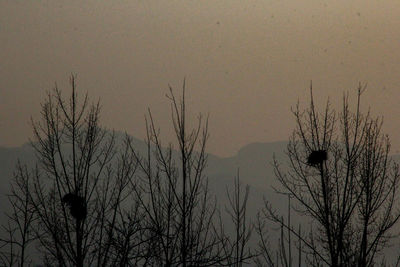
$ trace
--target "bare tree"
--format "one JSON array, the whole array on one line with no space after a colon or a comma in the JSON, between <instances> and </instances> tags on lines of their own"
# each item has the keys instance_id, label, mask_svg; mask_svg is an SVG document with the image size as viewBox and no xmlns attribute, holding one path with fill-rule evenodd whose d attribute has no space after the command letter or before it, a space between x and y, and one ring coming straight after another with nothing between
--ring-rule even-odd
<instances>
[{"instance_id":1,"label":"bare tree","mask_svg":"<svg viewBox=\"0 0 400 267\"><path fill-rule=\"evenodd\" d=\"M255 229L258 235L259 239L257 252L257 256L253 259L257 266L271 266L269 267L280 266L288 267L297 266L302 266L304 259L302 258L303 252L301 229L301 225L299 225L295 236L295 230L291 222L291 197L288 193L288 212L286 222L282 215L277 221L274 217L273 221L278 222L279 224L277 229L269 228L266 223L270 217L267 210L272 212L273 207L269 206L266 211L265 209L261 211L257 214L257 221L256 219ZM280 234L278 238L269 236L272 231L278 230ZM296 263L294 252L297 247L297 261ZM275 246L271 246L271 240L275 240L276 239ZM297 242L293 238L297 236ZM267 201L265 205L269 205Z\"/></svg>"},{"instance_id":2,"label":"bare tree","mask_svg":"<svg viewBox=\"0 0 400 267\"><path fill-rule=\"evenodd\" d=\"M147 132L147 155L140 155L132 145L132 152L136 157L140 171L141 187L135 186L138 198L145 212L147 221L149 254L148 264L158 266L210 266L215 265L221 260L222 250L222 243L213 232L213 220L216 209L215 201L209 196L208 181L204 175L207 159L205 149L208 136L207 120L203 125L202 115L199 116L197 126L193 129L188 129L187 125L185 95L185 84L184 82L182 99L178 101L174 96L172 88L167 96L171 102L172 116L172 123L175 133L177 145L176 152L171 143L164 149L159 136L159 131L156 127L150 110L146 124Z\"/></svg>"},{"instance_id":3,"label":"bare tree","mask_svg":"<svg viewBox=\"0 0 400 267\"><path fill-rule=\"evenodd\" d=\"M28 195L31 205L37 218L34 228L46 265L71 266L106 266L111 264L112 246L118 218L122 203L126 200L130 193L128 185L135 171L135 165L129 162L129 150L126 149L116 155L116 143L114 134L107 131L99 126L100 103L89 105L87 94L83 98L82 104L78 101L75 78L73 75L70 80L72 88L70 98L65 101L57 87L50 93L42 106L41 121L32 121L35 139L31 142L36 152L37 164L37 171L30 179Z\"/></svg>"},{"instance_id":4,"label":"bare tree","mask_svg":"<svg viewBox=\"0 0 400 267\"><path fill-rule=\"evenodd\" d=\"M230 193L228 187L226 189L226 193L229 202L225 209L226 212L233 225L233 237L230 237L223 232L224 228L222 224L222 218L220 218L221 226L221 240L226 240L224 247L227 262L227 266L242 266L250 261L254 256L251 250L250 251L249 243L253 228L253 224L249 220L247 212L247 205L250 188L247 184L243 189L243 185L240 180L239 169L234 180L234 186L233 193Z\"/></svg>"},{"instance_id":5,"label":"bare tree","mask_svg":"<svg viewBox=\"0 0 400 267\"><path fill-rule=\"evenodd\" d=\"M399 166L389 159L390 144L389 138L381 132L382 118L372 118L369 112L364 115L360 110L361 95L364 89L360 86L358 90L356 110L351 112L347 95L344 96L342 113L338 113L331 109L328 101L323 113L317 112L311 90L311 99L309 108L304 111L300 110L299 105L293 111L297 124L287 148L289 168L285 170L275 158L274 163L275 173L285 192L291 195L297 202L295 210L311 219L313 230L306 236L290 228L270 206L266 205L268 216L274 221L282 225L300 238L309 254L309 264L336 266L373 266L379 254L393 236L393 227L398 221L400 214L396 206L398 202L397 194L399 181Z\"/></svg>"},{"instance_id":6,"label":"bare tree","mask_svg":"<svg viewBox=\"0 0 400 267\"><path fill-rule=\"evenodd\" d=\"M36 219L35 213L30 204L29 193L29 182L28 180L31 175L26 166L18 162L14 174L14 178L11 184L11 191L8 196L8 200L11 206L11 211L5 214L8 220L6 225L2 226L3 230L6 235L0 239L1 248L0 253L0 258L1 266L18 266L22 267L30 264L33 261L28 256L27 250L35 238L32 227Z\"/></svg>"}]
</instances>

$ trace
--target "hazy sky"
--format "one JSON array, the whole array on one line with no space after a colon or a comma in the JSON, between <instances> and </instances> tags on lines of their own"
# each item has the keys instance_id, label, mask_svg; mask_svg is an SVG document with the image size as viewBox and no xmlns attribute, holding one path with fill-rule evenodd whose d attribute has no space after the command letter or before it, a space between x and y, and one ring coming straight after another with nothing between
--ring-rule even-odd
<instances>
[{"instance_id":1,"label":"hazy sky","mask_svg":"<svg viewBox=\"0 0 400 267\"><path fill-rule=\"evenodd\" d=\"M53 87L56 82L67 94L69 73L77 73L79 90L88 91L93 100L100 99L103 107L101 117L103 126L123 131L140 138L144 136L144 116L148 107L152 109L156 121L167 139L171 137L168 100L164 97L170 83L179 93L184 76L187 81L188 107L193 117L199 112L210 114L209 128L210 132L209 151L222 156L232 155L242 146L251 142L287 140L295 124L289 109L299 100L303 103L307 100L309 83L312 79L315 95L321 109L328 96L338 108L344 91L349 89L354 99L358 82L369 83L363 99L363 107L370 107L375 115L383 115L385 119L385 130L391 137L394 152L400 149L399 117L400 113L400 0L338 0L334 1L308 0L205 0L153 1L149 0L33 1L0 0L0 146L16 146L26 142L31 135L30 116L38 118L45 92Z\"/></svg>"}]
</instances>

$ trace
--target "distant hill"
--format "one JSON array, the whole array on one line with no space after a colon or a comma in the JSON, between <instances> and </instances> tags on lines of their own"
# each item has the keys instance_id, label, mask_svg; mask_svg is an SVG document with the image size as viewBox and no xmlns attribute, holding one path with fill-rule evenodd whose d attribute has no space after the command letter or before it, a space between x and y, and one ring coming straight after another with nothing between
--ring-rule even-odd
<instances>
[{"instance_id":1,"label":"distant hill","mask_svg":"<svg viewBox=\"0 0 400 267\"><path fill-rule=\"evenodd\" d=\"M282 196L275 193L273 189L279 186L274 174L272 163L274 155L281 163L285 164L286 160L284 152L288 143L283 141L282 142L260 143L251 143L241 148L235 156L223 158L208 153L208 162L205 174L208 176L210 188L213 194L217 195L219 203L223 206L227 203L226 194L226 190L231 190L233 185L233 180L239 171L241 182L250 186L249 208L249 214L254 215L263 205L263 197L266 197L277 209L282 210L284 215L286 208L286 199ZM18 160L31 166L35 165L35 154L30 144L21 145L23 146L10 148L0 147L0 201L2 209L7 205L6 196L9 189L9 184L12 179L14 169ZM136 138L132 138L134 145L139 152L144 154L147 147L145 142ZM116 134L117 146L123 139L124 134L117 132ZM392 157L396 162L400 162L400 155L393 155Z\"/></svg>"},{"instance_id":2,"label":"distant hill","mask_svg":"<svg viewBox=\"0 0 400 267\"><path fill-rule=\"evenodd\" d=\"M218 196L218 202L222 208L227 204L226 191L231 191L233 184L233 180L239 170L241 180L244 185L248 184L250 186L249 207L249 216L255 216L258 210L262 207L264 195L269 195L268 200L273 195L271 186L276 184L271 163L274 154L281 158L287 142L277 142L273 143L254 143L243 147L234 157L222 158L208 153L208 163L205 174L209 179L209 187L212 193ZM35 165L35 154L33 149L28 143L19 147L8 148L0 147L0 194L1 212L8 208L8 204L6 196L9 190L10 181L12 181L13 173L18 160L32 167ZM144 154L147 148L145 142L135 138L132 138L134 145L138 151ZM123 139L124 134L116 133L117 146ZM277 201L277 205L281 202Z\"/></svg>"},{"instance_id":3,"label":"distant hill","mask_svg":"<svg viewBox=\"0 0 400 267\"><path fill-rule=\"evenodd\" d=\"M231 157L223 158L208 153L208 162L205 174L209 177L209 187L212 194L217 196L218 203L222 211L228 203L226 192L232 192L234 177L239 173L242 184L250 186L250 193L248 203L248 215L253 220L264 204L263 198L265 198L285 217L287 213L287 198L274 192L273 187L279 187L274 174L272 163L274 155L281 163L285 164L286 160L284 152L288 142L273 142L271 143L252 143L245 146L240 149L237 154ZM8 203L6 197L15 166L18 160L31 166L35 165L35 155L33 149L28 143L19 147L8 148L0 147L0 193L1 213L8 208ZM139 152L145 153L147 147L145 143L139 139L133 138L133 144ZM305 220L293 214L292 221L294 225ZM123 133L116 133L117 141L117 146L122 141ZM396 162L400 162L400 155L393 155L392 157ZM254 237L251 242L254 247L257 241L254 233ZM5 219L4 216L0 216L0 223ZM270 230L273 232L275 228Z\"/></svg>"},{"instance_id":4,"label":"distant hill","mask_svg":"<svg viewBox=\"0 0 400 267\"><path fill-rule=\"evenodd\" d=\"M275 184L275 181L271 164L274 153L279 157L281 157L286 146L286 142L276 142L274 143L256 143L250 144L244 147L233 157L223 158L210 154L208 156L208 165L206 170L206 174L209 178L210 185L213 191L219 195L221 191L225 192L226 185L231 184L239 169L241 179L244 184L249 184L253 190L257 189L260 193L270 191L270 186ZM13 173L18 160L30 166L35 166L35 154L33 148L28 143L18 147L0 147L0 199L3 204L3 199L9 188L9 183L12 179ZM139 139L133 138L134 145L140 152L144 153L147 145ZM123 134L116 132L117 140L122 140Z\"/></svg>"}]
</instances>

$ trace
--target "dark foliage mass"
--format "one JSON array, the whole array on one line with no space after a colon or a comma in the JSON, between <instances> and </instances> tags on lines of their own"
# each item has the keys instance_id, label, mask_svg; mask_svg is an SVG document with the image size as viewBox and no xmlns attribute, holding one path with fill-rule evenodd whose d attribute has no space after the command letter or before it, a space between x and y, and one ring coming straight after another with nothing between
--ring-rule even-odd
<instances>
[{"instance_id":1,"label":"dark foliage mass","mask_svg":"<svg viewBox=\"0 0 400 267\"><path fill-rule=\"evenodd\" d=\"M136 147L132 138L116 139L114 134L99 125L100 103L90 104L88 96L78 97L75 76L71 76L71 95L65 99L57 87L49 93L42 106L41 118L37 121L31 120L35 139L31 142L36 154L36 166L31 169L19 162L16 167L8 199L12 209L6 212L8 220L0 234L0 266L30 266L36 263L46 266L255 266L387 266L382 253L391 241L397 241L393 228L400 218L398 206L399 167L388 156L390 146L388 137L381 133L382 120L360 112L361 87L355 112L350 112L346 96L342 110L339 114L327 107L321 114L315 108L311 91L310 107L302 112L298 106L293 111L297 124L287 147L287 166L274 159L273 164L276 177L283 187L275 189L288 198L286 219L265 199L265 206L253 220L246 211L251 188L242 185L238 172L233 182L233 189L226 191L226 206L221 210L216 195L212 195L205 172L207 164L208 119L199 115L195 124L187 118L184 82L181 98L176 98L171 87L167 98L171 105L171 124L176 138L165 146L150 111L146 118L146 148L144 153ZM307 224L293 227L292 210L307 219Z\"/></svg>"}]
</instances>

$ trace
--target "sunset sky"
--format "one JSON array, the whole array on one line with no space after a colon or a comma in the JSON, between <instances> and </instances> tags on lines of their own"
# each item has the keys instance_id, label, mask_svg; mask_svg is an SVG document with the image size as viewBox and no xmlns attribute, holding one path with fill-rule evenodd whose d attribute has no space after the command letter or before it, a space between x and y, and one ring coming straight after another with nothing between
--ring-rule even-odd
<instances>
[{"instance_id":1,"label":"sunset sky","mask_svg":"<svg viewBox=\"0 0 400 267\"><path fill-rule=\"evenodd\" d=\"M92 100L100 100L102 104L101 123L107 128L123 131L142 139L145 133L144 120L147 108L151 109L164 137L168 140L172 138L170 123L170 108L166 94L170 84L180 94L183 80L186 76L189 115L195 118L199 112L209 115L210 137L207 151L222 156L229 156L248 143L287 140L294 126L294 121L290 109L299 101L304 107L309 95L309 86L312 79L317 105L322 109L329 96L334 108L339 108L344 91L349 91L351 99L355 100L358 83L368 84L362 104L364 110L371 106L372 114L384 116L384 130L391 137L393 154L400 148L400 0L354 0L350 1L294 0L144 0L32 1L0 0L0 146L18 146L27 142L32 135L30 117L38 120L45 93L57 83L66 95L69 91L69 77L71 73L77 74L78 89L81 95L87 90Z\"/></svg>"}]
</instances>

